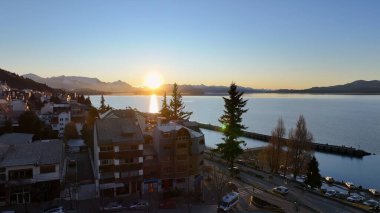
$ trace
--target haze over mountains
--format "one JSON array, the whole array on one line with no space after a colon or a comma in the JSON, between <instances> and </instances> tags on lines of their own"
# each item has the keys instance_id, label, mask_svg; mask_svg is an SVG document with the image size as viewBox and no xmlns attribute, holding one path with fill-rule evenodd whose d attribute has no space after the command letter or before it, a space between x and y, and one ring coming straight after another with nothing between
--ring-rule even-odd
<instances>
[{"instance_id":1,"label":"haze over mountains","mask_svg":"<svg viewBox=\"0 0 380 213\"><path fill-rule=\"evenodd\" d=\"M125 93L138 94L147 94L151 92L148 88L140 88L134 87L127 83L122 81L108 82L103 82L96 78L72 76L58 76L56 77L44 78L34 74L28 74L20 76L15 73L0 69L0 82L6 82L11 88L25 89L46 90L50 91L53 89L62 89L70 91L76 91L85 94ZM285 89L275 90L255 89L248 87L239 87L240 90L246 93L299 93L322 94L380 94L380 81L378 80L367 81L363 80L359 80L347 84L324 87L314 87L302 90L293 90ZM202 85L179 85L180 91L185 95L217 95L226 94L228 90L228 86L209 86L201 84ZM170 84L161 85L161 89L157 93L163 93L164 91L170 94L172 85Z\"/></svg>"}]
</instances>

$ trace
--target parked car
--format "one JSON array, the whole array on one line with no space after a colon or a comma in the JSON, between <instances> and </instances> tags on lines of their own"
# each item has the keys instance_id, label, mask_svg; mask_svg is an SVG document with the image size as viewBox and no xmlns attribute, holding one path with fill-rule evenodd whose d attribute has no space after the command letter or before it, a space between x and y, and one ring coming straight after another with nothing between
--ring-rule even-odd
<instances>
[{"instance_id":1,"label":"parked car","mask_svg":"<svg viewBox=\"0 0 380 213\"><path fill-rule=\"evenodd\" d=\"M129 209L141 210L142 209L148 209L149 207L149 203L145 201L137 201L135 202L130 205L129 204Z\"/></svg>"},{"instance_id":2,"label":"parked car","mask_svg":"<svg viewBox=\"0 0 380 213\"><path fill-rule=\"evenodd\" d=\"M336 195L337 193L337 191L333 190L327 190L325 194L325 196L332 197Z\"/></svg>"},{"instance_id":3,"label":"parked car","mask_svg":"<svg viewBox=\"0 0 380 213\"><path fill-rule=\"evenodd\" d=\"M370 207L375 207L379 206L379 202L375 200L371 199L370 200L364 201L363 204Z\"/></svg>"},{"instance_id":4,"label":"parked car","mask_svg":"<svg viewBox=\"0 0 380 213\"><path fill-rule=\"evenodd\" d=\"M372 195L376 196L380 196L380 192L378 190L374 189L369 189L369 191Z\"/></svg>"},{"instance_id":5,"label":"parked car","mask_svg":"<svg viewBox=\"0 0 380 213\"><path fill-rule=\"evenodd\" d=\"M52 207L51 207L47 209L44 210L44 213L63 213L65 212L63 207L61 206L54 206Z\"/></svg>"},{"instance_id":6,"label":"parked car","mask_svg":"<svg viewBox=\"0 0 380 213\"><path fill-rule=\"evenodd\" d=\"M353 183L349 182L345 182L345 186L350 189L355 189L356 187Z\"/></svg>"},{"instance_id":7,"label":"parked car","mask_svg":"<svg viewBox=\"0 0 380 213\"><path fill-rule=\"evenodd\" d=\"M125 207L119 202L112 202L108 203L99 210L103 211L117 211L125 209Z\"/></svg>"},{"instance_id":8,"label":"parked car","mask_svg":"<svg viewBox=\"0 0 380 213\"><path fill-rule=\"evenodd\" d=\"M289 191L288 188L287 188L283 186L278 186L272 189L273 191L281 194L284 195L288 194Z\"/></svg>"},{"instance_id":9,"label":"parked car","mask_svg":"<svg viewBox=\"0 0 380 213\"><path fill-rule=\"evenodd\" d=\"M347 200L351 202L362 202L365 198L361 196L357 195L353 195L347 198Z\"/></svg>"},{"instance_id":10,"label":"parked car","mask_svg":"<svg viewBox=\"0 0 380 213\"><path fill-rule=\"evenodd\" d=\"M229 171L230 171L235 175L239 174L240 172L239 168L235 166L231 168L230 166Z\"/></svg>"},{"instance_id":11,"label":"parked car","mask_svg":"<svg viewBox=\"0 0 380 213\"><path fill-rule=\"evenodd\" d=\"M176 208L176 200L174 199L166 199L168 200L164 200L159 204L159 208L162 209L172 209Z\"/></svg>"},{"instance_id":12,"label":"parked car","mask_svg":"<svg viewBox=\"0 0 380 213\"><path fill-rule=\"evenodd\" d=\"M331 184L332 182L333 184L335 180L331 177L325 177L326 182Z\"/></svg>"},{"instance_id":13,"label":"parked car","mask_svg":"<svg viewBox=\"0 0 380 213\"><path fill-rule=\"evenodd\" d=\"M246 165L246 162L243 160L240 159L236 161L236 163L242 165Z\"/></svg>"},{"instance_id":14,"label":"parked car","mask_svg":"<svg viewBox=\"0 0 380 213\"><path fill-rule=\"evenodd\" d=\"M342 199L345 199L349 196L348 193L344 192L337 192L334 196L334 197Z\"/></svg>"}]
</instances>

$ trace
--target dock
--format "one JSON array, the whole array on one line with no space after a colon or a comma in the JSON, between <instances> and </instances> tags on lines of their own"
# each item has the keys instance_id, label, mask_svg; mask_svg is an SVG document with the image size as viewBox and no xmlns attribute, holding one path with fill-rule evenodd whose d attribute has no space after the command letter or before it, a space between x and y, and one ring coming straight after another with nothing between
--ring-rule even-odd
<instances>
[{"instance_id":1,"label":"dock","mask_svg":"<svg viewBox=\"0 0 380 213\"><path fill-rule=\"evenodd\" d=\"M357 149L352 147L347 147L343 145L341 146L327 144L317 143L312 143L312 147L315 151L334 154L345 156L361 158L368 155L372 154L361 149ZM244 137L265 142L269 142L271 140L271 136L263 134L245 131L243 131L243 137ZM214 131L222 132L222 128L218 126L210 124L206 124L197 122L200 128L206 129ZM289 142L291 142L287 139L283 139Z\"/></svg>"}]
</instances>

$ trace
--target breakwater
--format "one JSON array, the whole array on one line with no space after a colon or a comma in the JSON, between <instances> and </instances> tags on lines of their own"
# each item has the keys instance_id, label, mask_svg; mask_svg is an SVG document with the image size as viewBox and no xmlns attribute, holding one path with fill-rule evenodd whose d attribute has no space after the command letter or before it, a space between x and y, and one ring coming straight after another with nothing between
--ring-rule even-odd
<instances>
[{"instance_id":1,"label":"breakwater","mask_svg":"<svg viewBox=\"0 0 380 213\"><path fill-rule=\"evenodd\" d=\"M316 143L312 143L312 146L315 151L328 153L341 155L353 157L357 157L361 158L364 156L370 155L371 153L365 151L360 149L358 149L351 147L332 145L328 144ZM249 138L265 142L269 142L271 140L271 136L263 134L245 131L243 131L243 137ZM221 127L209 124L205 124L197 122L200 128L216 131L221 132L223 131ZM290 140L286 139L285 139L289 144Z\"/></svg>"}]
</instances>

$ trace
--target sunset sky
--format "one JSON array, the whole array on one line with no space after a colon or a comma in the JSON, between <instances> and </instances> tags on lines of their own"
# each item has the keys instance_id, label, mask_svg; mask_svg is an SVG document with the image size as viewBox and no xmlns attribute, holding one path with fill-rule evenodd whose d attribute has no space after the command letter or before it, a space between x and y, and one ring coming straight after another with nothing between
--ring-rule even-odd
<instances>
[{"instance_id":1,"label":"sunset sky","mask_svg":"<svg viewBox=\"0 0 380 213\"><path fill-rule=\"evenodd\" d=\"M239 85L257 88L304 88L347 83L358 79L369 80L380 80L380 0L321 0L317 1L305 0L266 0L228 1L220 0L180 1L142 0L82 1L28 1L11 1L0 1L0 68L20 74L32 73L45 77L68 75L96 77L103 81L112 81L121 80L136 86L143 85L145 73L153 72L160 73L165 83L221 85L227 85L233 81Z\"/></svg>"}]
</instances>

